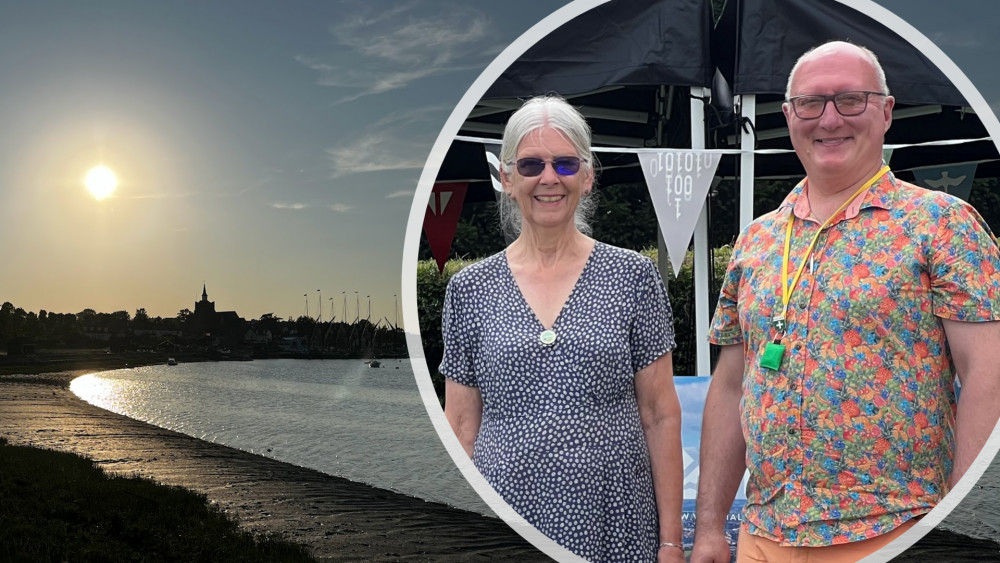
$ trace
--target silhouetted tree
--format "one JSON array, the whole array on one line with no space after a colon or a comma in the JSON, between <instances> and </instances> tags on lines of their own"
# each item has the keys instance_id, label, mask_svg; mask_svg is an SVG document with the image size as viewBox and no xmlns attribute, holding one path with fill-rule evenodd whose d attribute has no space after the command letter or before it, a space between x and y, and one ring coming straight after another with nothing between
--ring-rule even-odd
<instances>
[{"instance_id":1,"label":"silhouetted tree","mask_svg":"<svg viewBox=\"0 0 1000 563\"><path fill-rule=\"evenodd\" d=\"M264 314L258 319L259 327L264 330L271 332L272 336L276 338L280 336L280 326L281 320L271 313Z\"/></svg>"},{"instance_id":2,"label":"silhouetted tree","mask_svg":"<svg viewBox=\"0 0 1000 563\"><path fill-rule=\"evenodd\" d=\"M295 321L295 330L300 337L308 338L312 333L315 321L312 317L300 316Z\"/></svg>"},{"instance_id":3,"label":"silhouetted tree","mask_svg":"<svg viewBox=\"0 0 1000 563\"><path fill-rule=\"evenodd\" d=\"M150 319L147 312L145 308L138 308L132 320L133 327L138 328L146 328L151 325Z\"/></svg>"}]
</instances>

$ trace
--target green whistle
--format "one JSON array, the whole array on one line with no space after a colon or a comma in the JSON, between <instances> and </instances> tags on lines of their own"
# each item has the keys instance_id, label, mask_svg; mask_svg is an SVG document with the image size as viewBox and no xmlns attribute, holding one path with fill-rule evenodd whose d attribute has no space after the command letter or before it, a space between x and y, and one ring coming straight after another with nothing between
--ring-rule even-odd
<instances>
[{"instance_id":1,"label":"green whistle","mask_svg":"<svg viewBox=\"0 0 1000 563\"><path fill-rule=\"evenodd\" d=\"M772 342L767 344L761 357L760 362L760 366L767 369L774 370L779 369L782 361L786 346Z\"/></svg>"}]
</instances>

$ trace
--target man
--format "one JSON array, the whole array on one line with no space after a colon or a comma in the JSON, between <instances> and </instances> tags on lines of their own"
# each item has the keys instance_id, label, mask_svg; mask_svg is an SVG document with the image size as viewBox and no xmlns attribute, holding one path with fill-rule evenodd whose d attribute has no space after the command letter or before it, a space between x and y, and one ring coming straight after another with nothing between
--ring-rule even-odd
<instances>
[{"instance_id":1,"label":"man","mask_svg":"<svg viewBox=\"0 0 1000 563\"><path fill-rule=\"evenodd\" d=\"M854 561L884 546L932 508L967 469L995 426L1000 404L1000 251L987 226L972 207L946 194L924 190L896 179L882 161L883 136L890 126L894 102L877 59L868 49L833 41L804 54L792 69L783 106L793 146L808 175L776 210L749 224L736 243L710 332L710 340L722 347L704 410L694 563L730 561L723 525L745 469L750 472L737 556L740 561ZM957 409L952 384L957 373L962 387Z\"/></svg>"}]
</instances>

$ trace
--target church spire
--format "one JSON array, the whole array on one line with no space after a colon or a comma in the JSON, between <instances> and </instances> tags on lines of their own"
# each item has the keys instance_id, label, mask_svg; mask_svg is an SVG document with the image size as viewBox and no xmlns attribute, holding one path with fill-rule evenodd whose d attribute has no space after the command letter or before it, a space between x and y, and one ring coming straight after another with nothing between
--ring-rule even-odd
<instances>
[{"instance_id":1,"label":"church spire","mask_svg":"<svg viewBox=\"0 0 1000 563\"><path fill-rule=\"evenodd\" d=\"M203 282L203 290L202 297L202 301L208 301L207 293L207 289L205 284Z\"/></svg>"}]
</instances>

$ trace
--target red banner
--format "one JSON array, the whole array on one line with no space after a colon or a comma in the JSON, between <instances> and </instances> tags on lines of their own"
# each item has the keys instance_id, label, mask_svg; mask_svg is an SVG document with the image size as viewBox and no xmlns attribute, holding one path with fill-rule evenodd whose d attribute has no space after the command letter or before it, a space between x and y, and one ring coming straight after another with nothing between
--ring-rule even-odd
<instances>
[{"instance_id":1,"label":"red banner","mask_svg":"<svg viewBox=\"0 0 1000 563\"><path fill-rule=\"evenodd\" d=\"M439 267L439 272L442 272L449 256L457 225L460 217L467 188L467 182L459 183L436 183L433 188L423 224L423 228L433 255Z\"/></svg>"}]
</instances>

